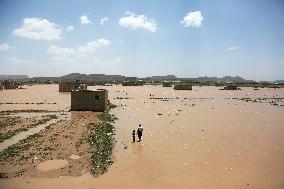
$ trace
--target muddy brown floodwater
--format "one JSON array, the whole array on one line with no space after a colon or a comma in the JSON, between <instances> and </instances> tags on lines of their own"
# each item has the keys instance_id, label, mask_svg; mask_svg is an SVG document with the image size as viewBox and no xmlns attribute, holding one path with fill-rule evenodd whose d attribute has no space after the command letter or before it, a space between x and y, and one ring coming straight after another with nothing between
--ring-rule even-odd
<instances>
[{"instance_id":1,"label":"muddy brown floodwater","mask_svg":"<svg viewBox=\"0 0 284 189\"><path fill-rule=\"evenodd\" d=\"M108 89L110 101L119 106L111 111L119 118L115 123L116 133L116 142L113 156L114 162L107 173L94 178L90 173L84 173L79 177L65 176L52 178L36 177L23 177L0 180L0 188L39 188L43 189L52 188L97 188L178 188L257 188L263 188L284 189L284 89L263 89L243 88L239 91L227 91L221 90L217 87L193 87L193 91L176 91L170 88L157 86L124 87L119 85L117 86L99 87ZM70 105L70 94L58 94L56 85L42 85L29 87L23 90L0 91L1 102L34 99L40 100L48 98L42 106L51 110L66 110ZM138 124L142 124L144 128L143 141L132 143L132 130L137 128ZM21 105L2 104L0 110L25 108ZM37 105L31 105L30 109L37 108ZM98 87L89 87L92 90ZM39 93L40 89L45 92ZM47 104L52 102L57 104Z\"/></svg>"}]
</instances>

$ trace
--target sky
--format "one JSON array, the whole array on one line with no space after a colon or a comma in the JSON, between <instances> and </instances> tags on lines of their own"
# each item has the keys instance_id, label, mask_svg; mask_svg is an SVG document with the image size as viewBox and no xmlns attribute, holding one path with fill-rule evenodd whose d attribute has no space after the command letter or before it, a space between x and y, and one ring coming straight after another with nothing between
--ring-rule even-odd
<instances>
[{"instance_id":1,"label":"sky","mask_svg":"<svg viewBox=\"0 0 284 189\"><path fill-rule=\"evenodd\" d=\"M94 0L82 0L78 1L66 0L0 0L0 75L19 74L24 74L31 77L38 76L59 76L71 73L98 74L116 74L141 77L172 74L180 77L219 76L237 76L258 81L284 79L284 0L184 0L106 0L102 1Z\"/></svg>"}]
</instances>

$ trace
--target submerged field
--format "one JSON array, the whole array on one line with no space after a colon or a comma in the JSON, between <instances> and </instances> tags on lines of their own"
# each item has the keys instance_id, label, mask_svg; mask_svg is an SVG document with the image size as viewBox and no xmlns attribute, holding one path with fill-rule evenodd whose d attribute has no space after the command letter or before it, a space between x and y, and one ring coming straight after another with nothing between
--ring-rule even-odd
<instances>
[{"instance_id":1,"label":"submerged field","mask_svg":"<svg viewBox=\"0 0 284 189\"><path fill-rule=\"evenodd\" d=\"M70 104L70 93L58 93L58 85L39 85L25 87L28 89L0 91L0 111L15 110L45 110L52 114L66 114L63 119L40 132L41 137L35 140L29 149L23 149L21 155L34 158L23 158L23 165L19 165L18 160L21 156L12 159L6 158L1 160L1 172L7 171L9 179L0 179L0 188L127 188L272 188L284 188L284 93L284 89L262 89L244 88L238 91L224 91L217 87L193 87L193 91L176 91L171 88L156 86L127 87L119 86L98 87L108 89L110 102L118 107L110 111L118 118L115 123L116 140L112 157L113 164L109 168L102 176L92 177L92 160L96 159L88 144L81 141L81 146L76 148L75 143L85 136L88 129L85 125L99 122L97 113L87 112L69 112ZM6 118L0 120L15 127L7 126L3 133L8 133L7 127L12 132L22 127L30 129L29 124L35 124L46 117L31 118L19 119L17 114L13 120ZM132 139L131 133L140 123L144 126L143 141L139 143L131 143ZM49 164L48 160L63 160ZM22 168L27 171L20 172Z\"/></svg>"}]
</instances>

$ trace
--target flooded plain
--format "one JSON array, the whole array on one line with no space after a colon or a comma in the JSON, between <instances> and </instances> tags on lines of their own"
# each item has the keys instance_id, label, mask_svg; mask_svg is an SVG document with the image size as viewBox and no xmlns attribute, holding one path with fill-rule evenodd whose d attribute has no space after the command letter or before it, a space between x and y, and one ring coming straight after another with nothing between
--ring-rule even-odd
<instances>
[{"instance_id":1,"label":"flooded plain","mask_svg":"<svg viewBox=\"0 0 284 189\"><path fill-rule=\"evenodd\" d=\"M119 85L104 87L88 87L89 89L104 88L109 89L109 100L118 107L111 111L118 119L115 124L116 134L115 138L116 142L113 155L114 162L106 173L95 178L81 166L76 166L81 176L71 176L57 175L52 177L52 169L48 177L40 175L35 177L29 176L17 177L0 180L0 188L84 188L88 189L93 188L189 188L269 188L284 189L284 89L272 89L264 88L257 90L250 88L243 88L237 91L224 91L217 87L193 87L193 91L177 91L167 87L154 86L125 87ZM35 86L28 86L22 90L14 90L0 91L0 111L30 109L56 111L68 111L70 107L70 93L58 93L58 85L39 85ZM142 142L132 143L132 130L136 129L139 123L144 127ZM68 158L75 152L71 151L64 161L64 166L68 166ZM88 119L92 119L92 114L86 112ZM70 121L75 118L70 116Z\"/></svg>"}]
</instances>

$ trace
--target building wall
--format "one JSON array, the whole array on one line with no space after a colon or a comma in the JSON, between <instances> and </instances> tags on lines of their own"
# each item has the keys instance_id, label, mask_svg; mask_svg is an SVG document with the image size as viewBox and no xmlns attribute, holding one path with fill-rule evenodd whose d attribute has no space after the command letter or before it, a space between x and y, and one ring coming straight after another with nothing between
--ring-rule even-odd
<instances>
[{"instance_id":1,"label":"building wall","mask_svg":"<svg viewBox=\"0 0 284 189\"><path fill-rule=\"evenodd\" d=\"M122 86L138 86L138 83L134 82L124 82L123 81Z\"/></svg>"},{"instance_id":2,"label":"building wall","mask_svg":"<svg viewBox=\"0 0 284 189\"><path fill-rule=\"evenodd\" d=\"M175 85L174 88L176 90L192 90L192 85L184 84L177 84L179 85Z\"/></svg>"},{"instance_id":3,"label":"building wall","mask_svg":"<svg viewBox=\"0 0 284 189\"><path fill-rule=\"evenodd\" d=\"M161 85L164 87L172 87L172 84L170 83L165 83L165 82Z\"/></svg>"},{"instance_id":4,"label":"building wall","mask_svg":"<svg viewBox=\"0 0 284 189\"><path fill-rule=\"evenodd\" d=\"M18 85L14 84L8 84L3 86L5 90L6 89L17 89L18 87Z\"/></svg>"},{"instance_id":5,"label":"building wall","mask_svg":"<svg viewBox=\"0 0 284 189\"><path fill-rule=\"evenodd\" d=\"M108 91L106 90L91 91L85 90L87 91L72 91L71 94L71 110L74 111L105 111L108 105Z\"/></svg>"},{"instance_id":6,"label":"building wall","mask_svg":"<svg viewBox=\"0 0 284 189\"><path fill-rule=\"evenodd\" d=\"M19 85L18 83L9 81L7 80L3 81L0 85L4 86L3 87L3 89L17 89Z\"/></svg>"},{"instance_id":7,"label":"building wall","mask_svg":"<svg viewBox=\"0 0 284 189\"><path fill-rule=\"evenodd\" d=\"M238 90L238 87L234 85L227 85L229 86L225 86L224 89L225 90Z\"/></svg>"},{"instance_id":8,"label":"building wall","mask_svg":"<svg viewBox=\"0 0 284 189\"><path fill-rule=\"evenodd\" d=\"M73 90L87 90L87 85L83 84L73 83L60 83L59 86L59 92L71 92Z\"/></svg>"}]
</instances>

